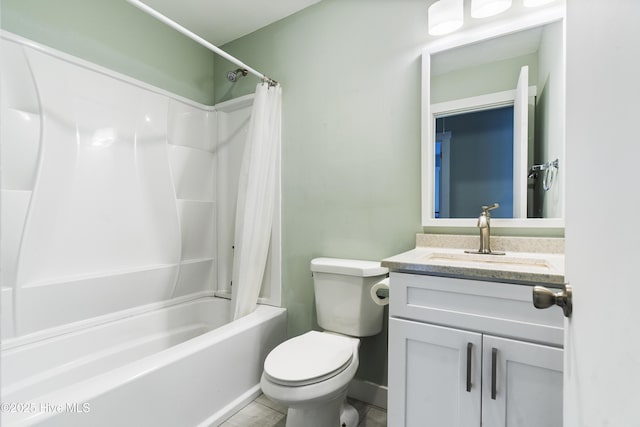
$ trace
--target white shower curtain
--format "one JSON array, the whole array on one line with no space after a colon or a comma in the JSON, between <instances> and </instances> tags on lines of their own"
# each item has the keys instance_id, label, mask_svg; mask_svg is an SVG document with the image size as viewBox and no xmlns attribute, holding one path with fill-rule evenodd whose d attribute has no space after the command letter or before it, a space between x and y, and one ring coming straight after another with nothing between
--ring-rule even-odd
<instances>
[{"instance_id":1,"label":"white shower curtain","mask_svg":"<svg viewBox=\"0 0 640 427\"><path fill-rule=\"evenodd\" d=\"M280 148L281 128L281 87L262 83L257 86L240 173L236 214L232 284L233 320L242 317L250 313L255 309L259 295L267 260L273 220L276 186L276 170Z\"/></svg>"}]
</instances>

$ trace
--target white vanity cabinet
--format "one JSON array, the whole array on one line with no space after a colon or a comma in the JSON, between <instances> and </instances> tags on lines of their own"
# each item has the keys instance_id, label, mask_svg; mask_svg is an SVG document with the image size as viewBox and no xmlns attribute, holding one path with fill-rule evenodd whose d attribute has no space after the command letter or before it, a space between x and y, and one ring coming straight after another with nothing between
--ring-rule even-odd
<instances>
[{"instance_id":1,"label":"white vanity cabinet","mask_svg":"<svg viewBox=\"0 0 640 427\"><path fill-rule=\"evenodd\" d=\"M393 427L412 426L463 427L472 426L495 427L562 427L563 318L561 310L536 310L531 303L531 286L392 272L390 289L388 426Z\"/></svg>"}]
</instances>

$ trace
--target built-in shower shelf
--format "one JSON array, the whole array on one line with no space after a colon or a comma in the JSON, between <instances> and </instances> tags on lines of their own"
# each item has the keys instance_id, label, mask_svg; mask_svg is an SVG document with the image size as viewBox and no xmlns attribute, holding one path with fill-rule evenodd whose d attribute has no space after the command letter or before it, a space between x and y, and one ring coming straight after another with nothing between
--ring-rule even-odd
<instances>
[{"instance_id":1,"label":"built-in shower shelf","mask_svg":"<svg viewBox=\"0 0 640 427\"><path fill-rule=\"evenodd\" d=\"M182 261L181 264L184 265L194 264L203 263L213 262L216 259L214 258L201 258L197 259L187 259Z\"/></svg>"},{"instance_id":2,"label":"built-in shower shelf","mask_svg":"<svg viewBox=\"0 0 640 427\"><path fill-rule=\"evenodd\" d=\"M28 199L31 195L32 194L32 190L15 189L11 189L3 188L1 191L6 194L13 194L24 197L26 198L26 202L28 203Z\"/></svg>"},{"instance_id":3,"label":"built-in shower shelf","mask_svg":"<svg viewBox=\"0 0 640 427\"><path fill-rule=\"evenodd\" d=\"M153 265L149 265L126 269L103 272L95 274L74 275L58 277L51 279L23 283L18 287L25 288L34 288L61 284L74 282L96 280L111 278L115 276L121 276L134 275L147 272L161 270L176 268L178 264L155 264Z\"/></svg>"},{"instance_id":4,"label":"built-in shower shelf","mask_svg":"<svg viewBox=\"0 0 640 427\"><path fill-rule=\"evenodd\" d=\"M8 106L6 109L6 113L11 114L17 114L23 119L27 121L32 121L30 120L39 121L40 119L40 113L36 110L32 111L28 111L27 109Z\"/></svg>"},{"instance_id":5,"label":"built-in shower shelf","mask_svg":"<svg viewBox=\"0 0 640 427\"><path fill-rule=\"evenodd\" d=\"M214 205L215 204L215 200L200 199L189 199L177 198L176 200L181 203L195 203L210 204Z\"/></svg>"},{"instance_id":6,"label":"built-in shower shelf","mask_svg":"<svg viewBox=\"0 0 640 427\"><path fill-rule=\"evenodd\" d=\"M218 290L220 291L215 291L214 296L217 297L231 300L232 298L232 294L231 290ZM266 304L273 305L271 301L267 298L261 297L259 297L257 302L260 304Z\"/></svg>"}]
</instances>

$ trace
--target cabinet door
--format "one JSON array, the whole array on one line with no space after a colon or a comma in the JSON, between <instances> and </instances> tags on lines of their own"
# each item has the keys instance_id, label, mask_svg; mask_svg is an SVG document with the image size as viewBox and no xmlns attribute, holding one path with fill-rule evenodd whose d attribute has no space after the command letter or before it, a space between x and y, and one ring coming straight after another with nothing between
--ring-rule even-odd
<instances>
[{"instance_id":1,"label":"cabinet door","mask_svg":"<svg viewBox=\"0 0 640 427\"><path fill-rule=\"evenodd\" d=\"M388 426L393 427L430 427L471 427L480 425L481 381L481 334L404 320L391 318L389 325L389 379Z\"/></svg>"},{"instance_id":2,"label":"cabinet door","mask_svg":"<svg viewBox=\"0 0 640 427\"><path fill-rule=\"evenodd\" d=\"M562 409L563 355L562 349L485 335L483 339L483 379L482 402L482 427L562 427Z\"/></svg>"}]
</instances>

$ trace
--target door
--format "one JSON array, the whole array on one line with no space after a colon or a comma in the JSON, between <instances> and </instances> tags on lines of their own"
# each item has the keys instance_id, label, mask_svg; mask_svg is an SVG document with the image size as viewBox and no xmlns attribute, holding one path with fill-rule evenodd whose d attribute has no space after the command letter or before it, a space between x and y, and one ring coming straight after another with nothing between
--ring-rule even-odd
<instances>
[{"instance_id":1,"label":"door","mask_svg":"<svg viewBox=\"0 0 640 427\"><path fill-rule=\"evenodd\" d=\"M483 344L482 427L562 427L562 409L563 353L562 349L514 340L483 335Z\"/></svg>"},{"instance_id":2,"label":"door","mask_svg":"<svg viewBox=\"0 0 640 427\"><path fill-rule=\"evenodd\" d=\"M640 151L638 136L640 85L640 48L640 1L612 0L606 2L586 1L567 2L567 31L566 212L566 277L573 287L573 315L565 323L565 427L616 426L639 426L640 378L640 309L640 272L637 267L640 256L640 191L638 187L638 162Z\"/></svg>"},{"instance_id":3,"label":"door","mask_svg":"<svg viewBox=\"0 0 640 427\"><path fill-rule=\"evenodd\" d=\"M432 426L465 427L480 426L481 360L481 334L404 320L391 318L389 322L389 389L393 390L388 403L388 426L419 427Z\"/></svg>"},{"instance_id":4,"label":"door","mask_svg":"<svg viewBox=\"0 0 640 427\"><path fill-rule=\"evenodd\" d=\"M514 103L514 135L513 166L513 218L527 218L527 164L528 142L528 83L529 77L528 66L522 66L516 88L516 93Z\"/></svg>"}]
</instances>

